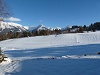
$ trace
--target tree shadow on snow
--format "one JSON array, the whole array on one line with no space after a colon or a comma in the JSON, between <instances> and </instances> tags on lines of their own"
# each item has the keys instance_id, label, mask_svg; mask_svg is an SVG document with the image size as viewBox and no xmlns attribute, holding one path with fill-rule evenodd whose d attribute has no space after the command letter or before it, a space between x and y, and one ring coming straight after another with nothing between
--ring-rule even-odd
<instances>
[{"instance_id":1,"label":"tree shadow on snow","mask_svg":"<svg viewBox=\"0 0 100 75\"><path fill-rule=\"evenodd\" d=\"M8 74L15 75L72 75L76 74L77 75L77 74L82 75L80 74L85 75L89 75L93 74L95 75L99 75L98 72L99 74L99 69L96 67L100 66L98 62L100 62L100 60L87 59L81 60L83 59L77 60L73 59L69 59L65 60L67 59L55 60L39 60L41 61L37 60L34 60L30 59L32 60L27 59L22 61L20 67L21 65L21 71L19 72L14 73L10 73ZM91 54L95 54L100 51L100 44L93 44L95 45L91 44L93 45L88 45L74 46L58 47L45 48L35 49L19 50L12 50L6 51L4 52L16 58L17 57L24 57L29 56L33 57L50 56L57 56L72 55L76 55ZM94 65L94 63L96 64L98 65ZM93 71L88 70L90 69ZM96 70L94 69L97 68ZM93 68L94 67L96 68Z\"/></svg>"},{"instance_id":2,"label":"tree shadow on snow","mask_svg":"<svg viewBox=\"0 0 100 75\"><path fill-rule=\"evenodd\" d=\"M59 47L44 48L36 49L19 50L13 50L5 51L5 53L12 56L13 57L24 57L29 56L33 57L46 56L56 56L71 55L76 55L89 54L96 53L100 51L100 44L91 44L93 45L88 45L74 46Z\"/></svg>"}]
</instances>

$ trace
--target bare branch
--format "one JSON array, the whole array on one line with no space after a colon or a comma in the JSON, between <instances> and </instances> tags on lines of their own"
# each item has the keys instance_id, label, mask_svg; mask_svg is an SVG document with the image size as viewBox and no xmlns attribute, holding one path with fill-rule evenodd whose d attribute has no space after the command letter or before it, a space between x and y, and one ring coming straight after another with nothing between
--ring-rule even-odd
<instances>
[{"instance_id":1,"label":"bare branch","mask_svg":"<svg viewBox=\"0 0 100 75\"><path fill-rule=\"evenodd\" d=\"M11 16L11 12L10 8L5 0L0 0L0 18L4 19L2 18L7 18L7 17Z\"/></svg>"}]
</instances>

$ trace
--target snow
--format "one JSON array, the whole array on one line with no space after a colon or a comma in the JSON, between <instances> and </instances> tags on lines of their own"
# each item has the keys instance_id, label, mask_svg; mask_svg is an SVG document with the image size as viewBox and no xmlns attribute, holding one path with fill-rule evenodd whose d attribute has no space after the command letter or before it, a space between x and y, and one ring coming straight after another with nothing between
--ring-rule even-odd
<instances>
[{"instance_id":1,"label":"snow","mask_svg":"<svg viewBox=\"0 0 100 75\"><path fill-rule=\"evenodd\" d=\"M0 22L0 34L4 34L10 31L17 32L26 31L28 29L23 28L25 27L20 24L12 22Z\"/></svg>"},{"instance_id":2,"label":"snow","mask_svg":"<svg viewBox=\"0 0 100 75\"><path fill-rule=\"evenodd\" d=\"M45 27L45 26L41 24L37 26L25 26L23 27L30 31L36 31L37 29L37 31L41 30L45 30L49 29Z\"/></svg>"},{"instance_id":3,"label":"snow","mask_svg":"<svg viewBox=\"0 0 100 75\"><path fill-rule=\"evenodd\" d=\"M30 31L34 30L36 27L34 26L25 26L23 27Z\"/></svg>"},{"instance_id":4,"label":"snow","mask_svg":"<svg viewBox=\"0 0 100 75\"><path fill-rule=\"evenodd\" d=\"M90 32L92 33L85 33L71 34L63 34L59 35L55 36L57 35L43 36L29 37L18 39L12 39L4 41L1 42L0 46L3 47L11 48L26 49L33 49L38 48L53 47L58 47L69 46L78 45L95 44L100 43L100 32L95 32L97 33Z\"/></svg>"},{"instance_id":5,"label":"snow","mask_svg":"<svg viewBox=\"0 0 100 75\"><path fill-rule=\"evenodd\" d=\"M61 30L63 28L57 27L54 29Z\"/></svg>"},{"instance_id":6,"label":"snow","mask_svg":"<svg viewBox=\"0 0 100 75\"><path fill-rule=\"evenodd\" d=\"M100 52L100 32L88 32L90 33L86 33L68 34L63 34L55 36L56 35L42 36L30 37L15 39L11 39L3 41L0 42L0 46L4 51L5 55L6 53L9 58L7 60L0 64L0 75L99 75L100 68L99 65L100 67L99 61L100 63L100 55L96 53Z\"/></svg>"},{"instance_id":7,"label":"snow","mask_svg":"<svg viewBox=\"0 0 100 75\"><path fill-rule=\"evenodd\" d=\"M4 22L1 24L2 28L11 28L11 26L13 26L17 27L17 26L21 27L23 26L17 23L11 22Z\"/></svg>"}]
</instances>

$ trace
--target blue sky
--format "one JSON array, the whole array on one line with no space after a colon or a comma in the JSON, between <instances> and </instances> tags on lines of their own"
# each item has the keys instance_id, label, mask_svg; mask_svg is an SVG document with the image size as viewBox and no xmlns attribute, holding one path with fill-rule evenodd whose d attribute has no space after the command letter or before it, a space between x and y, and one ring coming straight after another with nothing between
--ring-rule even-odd
<instances>
[{"instance_id":1,"label":"blue sky","mask_svg":"<svg viewBox=\"0 0 100 75\"><path fill-rule=\"evenodd\" d=\"M36 26L40 24L42 24L48 27L64 27L72 25L88 25L95 22L99 22L100 20L100 0L7 0L8 3L11 8L14 15L12 15L12 17L20 19L21 21L17 22L23 25L30 26Z\"/></svg>"}]
</instances>

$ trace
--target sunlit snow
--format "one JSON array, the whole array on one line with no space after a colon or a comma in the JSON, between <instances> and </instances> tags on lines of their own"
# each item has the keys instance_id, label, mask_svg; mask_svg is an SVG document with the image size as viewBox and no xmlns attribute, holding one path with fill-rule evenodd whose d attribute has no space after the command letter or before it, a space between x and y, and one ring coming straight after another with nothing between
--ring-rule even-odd
<instances>
[{"instance_id":1,"label":"sunlit snow","mask_svg":"<svg viewBox=\"0 0 100 75\"><path fill-rule=\"evenodd\" d=\"M97 53L100 52L100 32L89 32L91 33L86 33L68 34L55 35L43 36L30 37L15 39L11 39L3 41L0 42L0 46L4 51L4 52L9 58L4 62L0 64L0 75L99 75L100 67L100 55Z\"/></svg>"}]
</instances>

